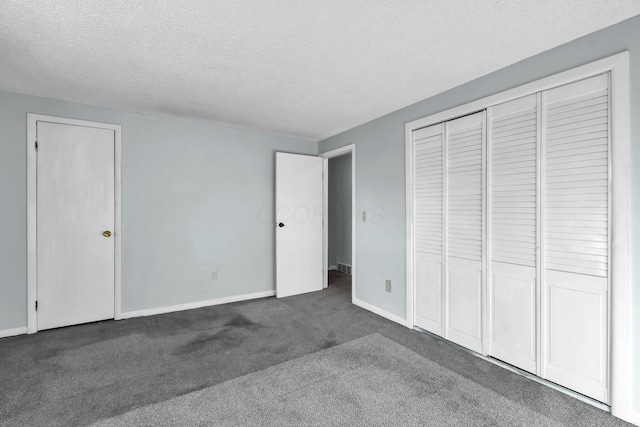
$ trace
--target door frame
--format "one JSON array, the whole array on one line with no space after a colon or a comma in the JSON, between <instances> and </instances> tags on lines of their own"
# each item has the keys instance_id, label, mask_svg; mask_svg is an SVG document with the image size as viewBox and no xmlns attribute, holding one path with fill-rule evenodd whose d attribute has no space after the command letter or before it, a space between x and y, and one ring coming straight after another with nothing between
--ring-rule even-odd
<instances>
[{"instance_id":1,"label":"door frame","mask_svg":"<svg viewBox=\"0 0 640 427\"><path fill-rule=\"evenodd\" d=\"M356 175L355 170L355 144L352 144L319 154L323 159L323 268L323 287L325 290L328 286L328 204L328 197L329 193L328 178L328 165L329 159L344 155L351 154L351 166L352 170L351 177L351 188L352 192L351 201L351 219L352 223L351 238L351 246L352 250L351 259L351 267L352 287L351 300L355 305L356 295L355 291L356 263L356 247L355 242L356 232L356 190L355 179Z\"/></svg>"},{"instance_id":2,"label":"door frame","mask_svg":"<svg viewBox=\"0 0 640 427\"><path fill-rule=\"evenodd\" d=\"M26 142L27 164L27 334L38 332L37 321L37 313L35 306L37 299L37 157L35 144L37 140L37 122L43 122L105 129L114 131L115 166L114 171L114 187L115 219L114 236L115 240L114 269L114 319L121 320L121 129L120 125L73 119L37 114L27 113L27 137Z\"/></svg>"},{"instance_id":3,"label":"door frame","mask_svg":"<svg viewBox=\"0 0 640 427\"><path fill-rule=\"evenodd\" d=\"M449 120L505 102L604 73L610 72L610 89L611 111L615 111L611 120L612 169L610 173L612 208L616 215L611 218L612 251L609 295L610 331L609 347L610 355L610 377L609 386L611 410L614 416L636 423L640 422L640 412L633 409L633 379L629 374L632 370L633 351L632 328L632 292L630 254L630 107L630 67L629 52L625 51L554 75L413 121L405 124L406 218L406 326L413 329L415 313L414 300L415 291L413 246L414 242L413 217L413 131L418 129Z\"/></svg>"}]
</instances>

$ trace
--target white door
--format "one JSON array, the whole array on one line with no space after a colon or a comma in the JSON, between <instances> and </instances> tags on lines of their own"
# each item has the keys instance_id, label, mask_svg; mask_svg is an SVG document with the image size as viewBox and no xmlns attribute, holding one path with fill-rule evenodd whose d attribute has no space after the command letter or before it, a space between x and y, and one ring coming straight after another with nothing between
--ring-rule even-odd
<instances>
[{"instance_id":1,"label":"white door","mask_svg":"<svg viewBox=\"0 0 640 427\"><path fill-rule=\"evenodd\" d=\"M443 324L444 244L443 240L444 232L444 124L439 124L414 131L413 137L413 156L414 160L413 171L413 213L414 241L415 325L438 335L443 336Z\"/></svg>"},{"instance_id":2,"label":"white door","mask_svg":"<svg viewBox=\"0 0 640 427\"><path fill-rule=\"evenodd\" d=\"M414 256L415 308L414 323L418 326L478 352L483 352L483 310L484 288L483 278L484 228L484 113L480 112L458 119L416 130L413 135L413 202Z\"/></svg>"},{"instance_id":3,"label":"white door","mask_svg":"<svg viewBox=\"0 0 640 427\"><path fill-rule=\"evenodd\" d=\"M538 217L538 120L537 95L535 94L492 107L488 109L489 127L489 221L490 253L489 302L490 355L532 373L538 373L537 323L539 307L537 303L538 294L536 269L537 263L538 231L537 225Z\"/></svg>"},{"instance_id":4,"label":"white door","mask_svg":"<svg viewBox=\"0 0 640 427\"><path fill-rule=\"evenodd\" d=\"M114 240L114 174L115 136L113 130L45 122L37 122L37 272L38 330L114 318L114 267L115 263Z\"/></svg>"},{"instance_id":5,"label":"white door","mask_svg":"<svg viewBox=\"0 0 640 427\"><path fill-rule=\"evenodd\" d=\"M478 352L483 352L483 304L484 292L483 288L484 240L484 150L485 134L484 130L485 114L481 112L450 121L446 123L446 190L445 245L446 249L445 312L445 338Z\"/></svg>"},{"instance_id":6,"label":"white door","mask_svg":"<svg viewBox=\"0 0 640 427\"><path fill-rule=\"evenodd\" d=\"M609 183L609 106L608 75L604 74L542 93L543 121L543 231L543 268L544 280L542 304L543 312L543 377L601 401L608 403L608 356L609 326L608 317L610 241L609 224L610 210Z\"/></svg>"},{"instance_id":7,"label":"white door","mask_svg":"<svg viewBox=\"0 0 640 427\"><path fill-rule=\"evenodd\" d=\"M276 153L276 293L278 298L321 290L323 289L323 180L323 159L319 157L284 153Z\"/></svg>"}]
</instances>

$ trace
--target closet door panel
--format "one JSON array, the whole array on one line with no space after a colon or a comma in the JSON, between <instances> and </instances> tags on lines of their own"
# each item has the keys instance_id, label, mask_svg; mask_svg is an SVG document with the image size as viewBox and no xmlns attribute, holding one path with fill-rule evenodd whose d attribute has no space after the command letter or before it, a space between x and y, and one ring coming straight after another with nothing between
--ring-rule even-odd
<instances>
[{"instance_id":1,"label":"closet door panel","mask_svg":"<svg viewBox=\"0 0 640 427\"><path fill-rule=\"evenodd\" d=\"M477 352L482 352L482 266L481 262L454 258L450 258L448 264L448 306L447 339Z\"/></svg>"},{"instance_id":2,"label":"closet door panel","mask_svg":"<svg viewBox=\"0 0 640 427\"><path fill-rule=\"evenodd\" d=\"M535 269L512 264L505 264L492 262L491 267L490 287L491 343L490 355L532 373L537 373L536 338L537 303Z\"/></svg>"},{"instance_id":3,"label":"closet door panel","mask_svg":"<svg viewBox=\"0 0 640 427\"><path fill-rule=\"evenodd\" d=\"M414 131L414 221L414 245L415 325L438 335L443 335L443 295L444 245L443 241L444 231L443 219L444 201L444 125L440 124Z\"/></svg>"},{"instance_id":4,"label":"closet door panel","mask_svg":"<svg viewBox=\"0 0 640 427\"><path fill-rule=\"evenodd\" d=\"M538 116L537 95L532 95L492 107L488 110L489 122L489 229L490 251L489 302L490 355L532 373L537 373L537 293L536 270L537 263L538 183Z\"/></svg>"},{"instance_id":5,"label":"closet door panel","mask_svg":"<svg viewBox=\"0 0 640 427\"><path fill-rule=\"evenodd\" d=\"M447 272L446 289L446 338L452 341L478 352L482 352L483 281L484 243L484 190L484 113L480 112L446 123L446 255Z\"/></svg>"},{"instance_id":6,"label":"closet door panel","mask_svg":"<svg viewBox=\"0 0 640 427\"><path fill-rule=\"evenodd\" d=\"M546 294L546 342L544 359L545 363L545 378L579 392L600 401L607 401L607 342L608 330L607 278L548 270L545 272Z\"/></svg>"},{"instance_id":7,"label":"closet door panel","mask_svg":"<svg viewBox=\"0 0 640 427\"><path fill-rule=\"evenodd\" d=\"M543 222L543 267L544 275L543 298L543 377L601 401L608 403L608 350L609 218L610 212L609 201L609 108L608 75L601 75L543 93Z\"/></svg>"},{"instance_id":8,"label":"closet door panel","mask_svg":"<svg viewBox=\"0 0 640 427\"><path fill-rule=\"evenodd\" d=\"M442 336L443 332L442 327L442 302L443 298L442 289L443 279L442 270L443 266L441 261L431 261L423 259L416 259L415 271L417 287L416 290L416 303L415 325L432 333Z\"/></svg>"}]
</instances>

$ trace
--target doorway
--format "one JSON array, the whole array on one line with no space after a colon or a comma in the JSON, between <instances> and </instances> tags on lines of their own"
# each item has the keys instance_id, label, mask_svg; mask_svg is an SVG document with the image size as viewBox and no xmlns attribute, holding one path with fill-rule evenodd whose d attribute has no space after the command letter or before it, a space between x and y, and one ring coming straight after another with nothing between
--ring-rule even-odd
<instances>
[{"instance_id":1,"label":"doorway","mask_svg":"<svg viewBox=\"0 0 640 427\"><path fill-rule=\"evenodd\" d=\"M27 136L28 180L28 332L108 319L119 318L120 310L120 126L54 117L29 114Z\"/></svg>"},{"instance_id":2,"label":"doorway","mask_svg":"<svg viewBox=\"0 0 640 427\"><path fill-rule=\"evenodd\" d=\"M348 288L350 291L351 283L351 266L352 262L351 245L351 212L352 208L351 197L351 153L338 156L328 159L328 172L327 176L328 186L328 265L324 267L328 269L328 287Z\"/></svg>"},{"instance_id":3,"label":"doorway","mask_svg":"<svg viewBox=\"0 0 640 427\"><path fill-rule=\"evenodd\" d=\"M325 273L324 288L331 286L349 293L353 302L355 298L355 145L350 145L321 154L324 159L324 230L324 263Z\"/></svg>"}]
</instances>

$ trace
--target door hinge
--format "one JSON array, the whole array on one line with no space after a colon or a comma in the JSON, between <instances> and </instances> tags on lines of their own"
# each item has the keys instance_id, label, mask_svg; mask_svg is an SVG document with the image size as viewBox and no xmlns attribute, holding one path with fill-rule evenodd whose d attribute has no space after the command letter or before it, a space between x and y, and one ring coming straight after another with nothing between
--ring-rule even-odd
<instances>
[{"instance_id":1,"label":"door hinge","mask_svg":"<svg viewBox=\"0 0 640 427\"><path fill-rule=\"evenodd\" d=\"M38 311L38 302L36 299L35 304L35 310Z\"/></svg>"},{"instance_id":2,"label":"door hinge","mask_svg":"<svg viewBox=\"0 0 640 427\"><path fill-rule=\"evenodd\" d=\"M38 142L36 139L35 144L35 151L38 151Z\"/></svg>"}]
</instances>

